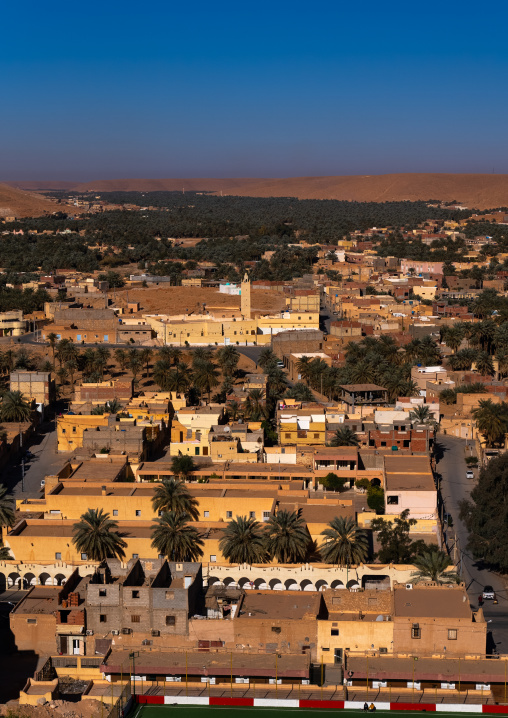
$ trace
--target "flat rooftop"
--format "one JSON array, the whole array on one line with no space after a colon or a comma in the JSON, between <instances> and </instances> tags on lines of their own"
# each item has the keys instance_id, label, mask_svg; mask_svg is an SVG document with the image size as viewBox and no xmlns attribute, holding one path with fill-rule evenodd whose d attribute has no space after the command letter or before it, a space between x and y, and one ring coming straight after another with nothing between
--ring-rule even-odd
<instances>
[{"instance_id":1,"label":"flat rooftop","mask_svg":"<svg viewBox=\"0 0 508 718\"><path fill-rule=\"evenodd\" d=\"M465 589L455 586L436 586L419 588L415 586L410 590L403 586L394 588L394 617L402 617L413 618L418 616L436 618L462 618L472 620L472 613Z\"/></svg>"},{"instance_id":2,"label":"flat rooftop","mask_svg":"<svg viewBox=\"0 0 508 718\"><path fill-rule=\"evenodd\" d=\"M435 492L436 488L428 456L400 456L396 457L386 454L384 458L386 488L387 491L406 490L430 491Z\"/></svg>"}]
</instances>

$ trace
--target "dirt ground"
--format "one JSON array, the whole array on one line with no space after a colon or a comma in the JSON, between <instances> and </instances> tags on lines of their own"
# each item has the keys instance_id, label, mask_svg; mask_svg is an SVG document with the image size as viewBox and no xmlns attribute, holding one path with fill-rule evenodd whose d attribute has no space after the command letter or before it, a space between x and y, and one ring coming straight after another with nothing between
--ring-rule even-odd
<instances>
[{"instance_id":1,"label":"dirt ground","mask_svg":"<svg viewBox=\"0 0 508 718\"><path fill-rule=\"evenodd\" d=\"M120 305L127 305L127 293L129 302L139 302L141 313L158 313L177 314L193 312L197 312L204 303L211 312L215 308L238 310L240 306L240 296L221 294L216 288L190 287L169 287L160 285L155 287L139 288L133 288L128 290L115 290L115 304ZM251 305L253 311L268 312L276 312L281 310L285 304L284 297L278 292L267 290L251 290Z\"/></svg>"},{"instance_id":2,"label":"dirt ground","mask_svg":"<svg viewBox=\"0 0 508 718\"><path fill-rule=\"evenodd\" d=\"M12 714L20 718L54 718L55 715L61 718L99 718L101 715L101 702L96 700L89 699L76 702L70 702L57 700L42 706L19 705L18 701L11 701L4 705L0 706L0 716L6 716Z\"/></svg>"}]
</instances>

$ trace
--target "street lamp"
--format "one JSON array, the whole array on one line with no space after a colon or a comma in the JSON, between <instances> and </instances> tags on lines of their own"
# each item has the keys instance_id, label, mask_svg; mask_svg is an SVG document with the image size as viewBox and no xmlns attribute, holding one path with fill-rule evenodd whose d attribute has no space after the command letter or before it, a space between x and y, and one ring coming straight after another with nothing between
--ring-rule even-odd
<instances>
[{"instance_id":1,"label":"street lamp","mask_svg":"<svg viewBox=\"0 0 508 718\"><path fill-rule=\"evenodd\" d=\"M136 692L135 675L135 657L139 656L141 652L137 651L133 652L129 653L129 658L132 659L132 675L133 677L131 683L132 681L132 694L135 700Z\"/></svg>"}]
</instances>

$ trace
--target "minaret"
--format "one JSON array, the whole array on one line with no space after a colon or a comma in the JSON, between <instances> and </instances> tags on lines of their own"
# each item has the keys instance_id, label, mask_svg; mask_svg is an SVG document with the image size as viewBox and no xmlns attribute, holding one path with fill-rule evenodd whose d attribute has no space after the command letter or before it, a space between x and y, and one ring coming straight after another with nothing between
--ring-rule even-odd
<instances>
[{"instance_id":1,"label":"minaret","mask_svg":"<svg viewBox=\"0 0 508 718\"><path fill-rule=\"evenodd\" d=\"M251 319L251 286L249 278L247 272L246 272L242 281L241 286L241 313L243 317L247 319Z\"/></svg>"}]
</instances>

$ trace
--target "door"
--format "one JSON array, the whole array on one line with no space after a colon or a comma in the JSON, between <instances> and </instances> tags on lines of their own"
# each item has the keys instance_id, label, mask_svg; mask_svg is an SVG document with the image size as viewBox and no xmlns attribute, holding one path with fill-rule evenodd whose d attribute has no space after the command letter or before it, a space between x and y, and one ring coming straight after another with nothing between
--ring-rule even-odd
<instances>
[{"instance_id":1,"label":"door","mask_svg":"<svg viewBox=\"0 0 508 718\"><path fill-rule=\"evenodd\" d=\"M75 655L80 655L80 640L78 639L72 639L72 654Z\"/></svg>"}]
</instances>

